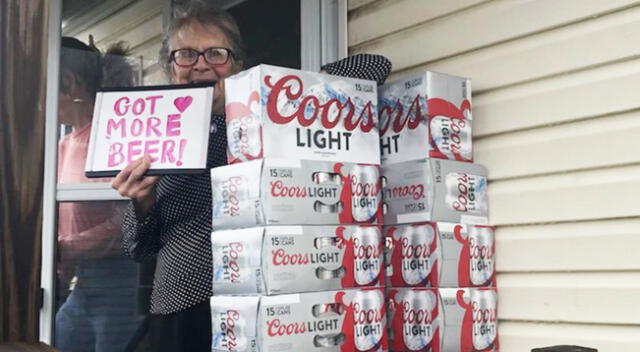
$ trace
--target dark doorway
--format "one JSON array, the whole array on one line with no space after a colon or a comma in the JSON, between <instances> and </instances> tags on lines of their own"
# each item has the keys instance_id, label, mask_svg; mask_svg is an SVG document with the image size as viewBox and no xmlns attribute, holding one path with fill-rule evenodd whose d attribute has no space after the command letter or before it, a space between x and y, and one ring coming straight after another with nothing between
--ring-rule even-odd
<instances>
[{"instance_id":1,"label":"dark doorway","mask_svg":"<svg viewBox=\"0 0 640 352\"><path fill-rule=\"evenodd\" d=\"M248 50L248 59L245 63L245 69L258 64L268 64L300 69L301 65L300 10L300 1L284 0L249 0L231 8L229 11L238 22Z\"/></svg>"}]
</instances>

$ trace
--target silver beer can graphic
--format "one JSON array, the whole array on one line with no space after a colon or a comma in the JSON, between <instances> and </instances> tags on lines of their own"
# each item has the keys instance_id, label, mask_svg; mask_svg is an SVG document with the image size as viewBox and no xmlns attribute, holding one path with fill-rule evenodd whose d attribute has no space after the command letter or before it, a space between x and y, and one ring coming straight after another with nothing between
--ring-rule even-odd
<instances>
[{"instance_id":1,"label":"silver beer can graphic","mask_svg":"<svg viewBox=\"0 0 640 352\"><path fill-rule=\"evenodd\" d=\"M250 279L251 275L250 259L251 253L246 243L238 241L239 242L230 242L219 244L213 244L212 248L213 270L213 284L237 284L245 282ZM255 255L260 253L252 253Z\"/></svg>"},{"instance_id":2,"label":"silver beer can graphic","mask_svg":"<svg viewBox=\"0 0 640 352\"><path fill-rule=\"evenodd\" d=\"M339 201L335 203L331 204L327 204L319 200L316 200L313 204L314 211L321 214L330 214L341 213L344 208L342 201Z\"/></svg>"},{"instance_id":3,"label":"silver beer can graphic","mask_svg":"<svg viewBox=\"0 0 640 352\"><path fill-rule=\"evenodd\" d=\"M493 229L489 227L469 226L468 241L469 239L470 262L469 275L472 285L479 286L488 285L491 281L495 273L495 264L494 255L495 241Z\"/></svg>"},{"instance_id":4,"label":"silver beer can graphic","mask_svg":"<svg viewBox=\"0 0 640 352\"><path fill-rule=\"evenodd\" d=\"M450 160L472 160L472 134L471 121L460 118L454 118L443 116L434 116L430 122L430 133L436 149L446 156Z\"/></svg>"},{"instance_id":5,"label":"silver beer can graphic","mask_svg":"<svg viewBox=\"0 0 640 352\"><path fill-rule=\"evenodd\" d=\"M445 202L450 209L459 212L470 214L486 214L488 210L487 191L487 181L486 177L464 173L453 172L447 174L445 178L446 192Z\"/></svg>"},{"instance_id":6,"label":"silver beer can graphic","mask_svg":"<svg viewBox=\"0 0 640 352\"><path fill-rule=\"evenodd\" d=\"M493 346L496 340L497 334L497 293L495 290L483 289L471 289L472 322L472 341L474 349L479 351L487 349Z\"/></svg>"},{"instance_id":7,"label":"silver beer can graphic","mask_svg":"<svg viewBox=\"0 0 640 352\"><path fill-rule=\"evenodd\" d=\"M405 346L411 351L420 351L430 345L437 333L441 333L442 329L442 322L439 313L440 310L438 306L439 300L438 296L435 290L426 290L406 289L404 297L399 301L403 324L402 329L402 335Z\"/></svg>"},{"instance_id":8,"label":"silver beer can graphic","mask_svg":"<svg viewBox=\"0 0 640 352\"><path fill-rule=\"evenodd\" d=\"M241 161L251 160L259 157L262 151L261 134L261 124L258 116L252 113L247 115L227 121L227 144L229 153L233 159Z\"/></svg>"},{"instance_id":9,"label":"silver beer can graphic","mask_svg":"<svg viewBox=\"0 0 640 352\"><path fill-rule=\"evenodd\" d=\"M402 277L405 283L409 285L414 285L423 284L432 271L434 266L437 262L439 255L437 251L431 252L430 248L437 247L438 235L433 226L426 224L424 225L408 225L399 227L401 241Z\"/></svg>"},{"instance_id":10,"label":"silver beer can graphic","mask_svg":"<svg viewBox=\"0 0 640 352\"><path fill-rule=\"evenodd\" d=\"M382 341L386 327L386 322L384 308L384 299L382 291L378 290L357 290L352 300L354 319L354 334L355 346L357 351L369 351L380 346Z\"/></svg>"},{"instance_id":11,"label":"silver beer can graphic","mask_svg":"<svg viewBox=\"0 0 640 352\"><path fill-rule=\"evenodd\" d=\"M383 263L382 238L379 227L373 226L362 226L357 228L353 234L354 265L355 279L357 286L363 286L374 285L381 276L381 272Z\"/></svg>"},{"instance_id":12,"label":"silver beer can graphic","mask_svg":"<svg viewBox=\"0 0 640 352\"><path fill-rule=\"evenodd\" d=\"M319 184L330 183L338 185L342 185L342 180L339 174L333 172L319 171L317 172L312 173L312 179L315 184Z\"/></svg>"},{"instance_id":13,"label":"silver beer can graphic","mask_svg":"<svg viewBox=\"0 0 640 352\"><path fill-rule=\"evenodd\" d=\"M247 321L243 315L241 310L233 309L220 309L214 306L212 309L212 351L249 351L249 342L245 332L246 330Z\"/></svg>"},{"instance_id":14,"label":"silver beer can graphic","mask_svg":"<svg viewBox=\"0 0 640 352\"><path fill-rule=\"evenodd\" d=\"M371 165L365 165L355 164L352 168L349 176L351 180L352 194L352 214L354 221L363 223L368 222L377 216L381 193L379 187L379 170L377 166Z\"/></svg>"}]
</instances>

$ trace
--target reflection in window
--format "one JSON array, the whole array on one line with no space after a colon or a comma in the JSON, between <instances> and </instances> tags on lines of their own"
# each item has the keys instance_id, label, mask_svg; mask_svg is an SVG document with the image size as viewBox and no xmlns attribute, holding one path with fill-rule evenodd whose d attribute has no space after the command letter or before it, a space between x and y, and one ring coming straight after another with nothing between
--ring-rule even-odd
<instances>
[{"instance_id":1,"label":"reflection in window","mask_svg":"<svg viewBox=\"0 0 640 352\"><path fill-rule=\"evenodd\" d=\"M144 314L148 309L144 303L148 301L149 277L152 273L147 272L147 278L140 274L145 270L124 255L121 248L121 218L127 203L122 201L59 202L58 210L57 311L55 321L55 346L64 352L83 351L123 351L142 321Z\"/></svg>"},{"instance_id":2,"label":"reflection in window","mask_svg":"<svg viewBox=\"0 0 640 352\"><path fill-rule=\"evenodd\" d=\"M80 201L58 203L58 214L57 308L55 320L54 345L63 352L90 351L110 352L123 351L140 325L148 308L138 302L148 302L148 289L138 264L125 256L121 248L122 239L121 232L122 214L127 203L122 201ZM110 182L110 179L89 179L84 176L84 170L90 133L95 93L99 88L113 86L132 86L135 82L134 66L130 63L123 43L118 43L103 54L91 43L87 44L75 38L63 37L61 41L59 111L59 122L65 126L58 147L58 183Z\"/></svg>"},{"instance_id":3,"label":"reflection in window","mask_svg":"<svg viewBox=\"0 0 640 352\"><path fill-rule=\"evenodd\" d=\"M84 165L86 160L96 91L106 87L129 87L134 85L136 79L134 67L127 56L128 50L123 42L118 42L110 46L103 55L92 43L86 44L76 38L68 37L62 37L61 42L59 112L58 116L59 122L64 125L63 136L59 143L58 160L58 183L106 182L110 180L91 180L84 177Z\"/></svg>"}]
</instances>

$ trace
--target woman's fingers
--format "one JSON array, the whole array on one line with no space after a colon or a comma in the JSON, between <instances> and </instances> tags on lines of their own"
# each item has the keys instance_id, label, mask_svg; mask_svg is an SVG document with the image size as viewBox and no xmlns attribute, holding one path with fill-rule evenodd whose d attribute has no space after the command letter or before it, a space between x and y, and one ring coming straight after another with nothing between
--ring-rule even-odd
<instances>
[{"instance_id":1,"label":"woman's fingers","mask_svg":"<svg viewBox=\"0 0 640 352\"><path fill-rule=\"evenodd\" d=\"M138 160L140 160L140 161L137 166L132 169L129 175L128 180L128 181L133 182L135 182L143 178L144 174L148 170L150 166L150 162L146 156Z\"/></svg>"},{"instance_id":2,"label":"woman's fingers","mask_svg":"<svg viewBox=\"0 0 640 352\"><path fill-rule=\"evenodd\" d=\"M134 199L145 198L151 195L154 189L155 185L160 178L159 176L146 176L138 182L133 183L129 191L129 197Z\"/></svg>"},{"instance_id":3,"label":"woman's fingers","mask_svg":"<svg viewBox=\"0 0 640 352\"><path fill-rule=\"evenodd\" d=\"M137 167L141 163L144 161L144 158L140 158L128 165L118 173L111 183L113 189L119 190L124 183L128 180L131 173L133 169Z\"/></svg>"},{"instance_id":4,"label":"woman's fingers","mask_svg":"<svg viewBox=\"0 0 640 352\"><path fill-rule=\"evenodd\" d=\"M143 176L149 168L151 163L149 157L145 156L133 162L118 173L112 183L112 188L116 189L121 196L134 199L141 198L145 198L149 196L153 190L153 188L159 179L159 176Z\"/></svg>"}]
</instances>

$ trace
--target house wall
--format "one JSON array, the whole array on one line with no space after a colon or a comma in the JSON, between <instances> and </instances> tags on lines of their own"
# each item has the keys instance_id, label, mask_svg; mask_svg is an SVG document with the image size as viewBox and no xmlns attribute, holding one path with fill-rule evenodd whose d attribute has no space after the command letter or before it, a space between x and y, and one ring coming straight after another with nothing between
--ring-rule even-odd
<instances>
[{"instance_id":1,"label":"house wall","mask_svg":"<svg viewBox=\"0 0 640 352\"><path fill-rule=\"evenodd\" d=\"M560 344L575 344L597 348L601 351L640 352L640 201L640 104L640 1L626 0L349 0L349 53L369 52L382 54L390 58L394 65L393 78L425 69L472 77L473 86L475 158L489 168L490 220L496 226L501 350L505 352L528 351L532 348Z\"/></svg>"}]
</instances>

